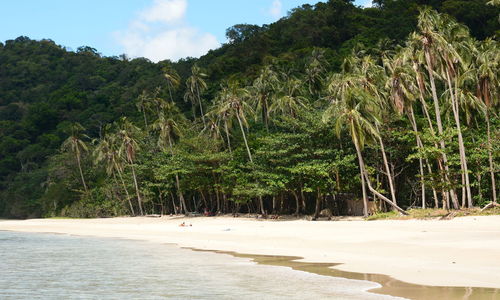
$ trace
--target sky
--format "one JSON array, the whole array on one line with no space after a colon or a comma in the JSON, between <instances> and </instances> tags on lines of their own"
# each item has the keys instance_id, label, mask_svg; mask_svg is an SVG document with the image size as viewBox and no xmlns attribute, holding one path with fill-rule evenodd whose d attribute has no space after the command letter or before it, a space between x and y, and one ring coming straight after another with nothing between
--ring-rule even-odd
<instances>
[{"instance_id":1,"label":"sky","mask_svg":"<svg viewBox=\"0 0 500 300\"><path fill-rule=\"evenodd\" d=\"M106 56L114 56L125 54L130 57L145 57L155 62L165 59L177 60L188 56L198 57L226 42L225 30L232 25L244 23L262 25L277 21L293 8L306 4L314 4L320 0L125 0L0 0L0 43L23 35L33 39L50 39L72 51L81 46L89 46ZM355 0L356 5L370 6L371 0Z\"/></svg>"}]
</instances>

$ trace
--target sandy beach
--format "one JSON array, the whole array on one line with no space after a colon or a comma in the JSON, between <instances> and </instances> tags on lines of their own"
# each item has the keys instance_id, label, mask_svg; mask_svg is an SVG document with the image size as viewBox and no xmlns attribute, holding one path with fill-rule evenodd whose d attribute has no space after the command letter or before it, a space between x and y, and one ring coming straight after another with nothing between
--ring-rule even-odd
<instances>
[{"instance_id":1,"label":"sandy beach","mask_svg":"<svg viewBox=\"0 0 500 300\"><path fill-rule=\"evenodd\" d=\"M174 243L181 247L191 247L201 249L230 251L253 254L296 256L304 257L304 261L317 262L342 263L335 268L345 271L384 274L405 282L424 285L500 288L500 216L483 216L458 218L451 220L328 221L312 222L303 220L283 221L265 221L245 218L217 217L178 218L174 217L149 218L71 219L36 219L19 221L7 220L0 221L0 230L27 232L57 233L88 236L123 238L149 241L159 243ZM193 226L179 227L182 222Z\"/></svg>"}]
</instances>

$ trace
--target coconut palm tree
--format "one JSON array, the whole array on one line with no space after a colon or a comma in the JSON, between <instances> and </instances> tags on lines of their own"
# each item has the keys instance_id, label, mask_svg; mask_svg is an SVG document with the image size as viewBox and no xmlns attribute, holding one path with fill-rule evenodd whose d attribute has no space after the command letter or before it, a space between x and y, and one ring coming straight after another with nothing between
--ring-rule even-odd
<instances>
[{"instance_id":1,"label":"coconut palm tree","mask_svg":"<svg viewBox=\"0 0 500 300\"><path fill-rule=\"evenodd\" d=\"M277 88L279 83L278 77L276 73L270 65L267 65L262 68L258 77L254 81L250 89L251 96L256 108L255 111L261 113L262 120L265 125L267 130L269 129L269 107L272 95Z\"/></svg>"},{"instance_id":2,"label":"coconut palm tree","mask_svg":"<svg viewBox=\"0 0 500 300\"><path fill-rule=\"evenodd\" d=\"M108 133L99 140L97 145L94 151L94 155L95 159L93 163L98 164L104 161L106 165L106 173L114 178L115 182L117 182L116 174L118 174L129 205L130 211L132 215L135 215L134 207L133 207L129 193L124 181L122 173L123 173L123 168L120 157L119 148L119 144L117 140L117 136L110 133ZM105 128L109 130L109 127Z\"/></svg>"},{"instance_id":3,"label":"coconut palm tree","mask_svg":"<svg viewBox=\"0 0 500 300\"><path fill-rule=\"evenodd\" d=\"M250 162L253 163L252 155L249 147L248 142L245 131L245 127L248 128L247 115L249 114L253 114L253 110L247 101L250 95L249 91L247 89L239 87L236 83L230 82L227 86L222 88L217 97L220 102L218 109L218 114L221 116L234 117L237 119L242 135Z\"/></svg>"},{"instance_id":4,"label":"coconut palm tree","mask_svg":"<svg viewBox=\"0 0 500 300\"><path fill-rule=\"evenodd\" d=\"M175 155L173 147L174 140L181 136L181 131L180 127L175 119L175 116L178 115L178 110L174 103L170 103L168 107L166 107L161 111L157 120L153 123L151 127L159 133L158 138L158 146L165 151L169 151L173 158L174 154ZM184 197L182 191L180 187L180 181L177 172L175 174L176 185L179 201L181 205L181 210L186 214L188 213L187 208Z\"/></svg>"},{"instance_id":5,"label":"coconut palm tree","mask_svg":"<svg viewBox=\"0 0 500 300\"><path fill-rule=\"evenodd\" d=\"M200 113L204 126L206 126L205 121L205 115L203 109L203 105L201 99L201 93L208 87L204 79L208 76L195 64L191 69L191 75L186 81L186 86L187 88L184 97L186 101L190 100L193 106L193 113L194 111L194 107L197 103L199 105Z\"/></svg>"},{"instance_id":6,"label":"coconut palm tree","mask_svg":"<svg viewBox=\"0 0 500 300\"><path fill-rule=\"evenodd\" d=\"M497 196L495 176L495 171L493 163L491 132L490 115L493 110L499 103L499 91L498 87L500 83L499 78L500 53L497 40L488 39L479 43L477 48L478 50L476 57L476 72L475 76L477 77L476 90L477 97L485 104L485 116L487 127L488 158L489 162L489 170L492 188L492 202L497 204Z\"/></svg>"},{"instance_id":7,"label":"coconut palm tree","mask_svg":"<svg viewBox=\"0 0 500 300\"><path fill-rule=\"evenodd\" d=\"M171 65L167 65L162 69L163 73L164 76L167 82L167 86L169 93L170 99L172 102L174 101L172 91L176 89L180 84L180 77L177 72Z\"/></svg>"},{"instance_id":8,"label":"coconut palm tree","mask_svg":"<svg viewBox=\"0 0 500 300\"><path fill-rule=\"evenodd\" d=\"M323 115L324 121L327 121L332 118L335 119L335 129L338 136L340 136L344 126L347 127L356 150L360 171L360 176L362 184L364 215L368 217L368 203L366 187L378 197L388 203L395 209L403 214L407 214L398 205L377 191L372 187L364 161L362 151L367 140L376 138L379 134L373 124L379 122L377 114L378 105L371 95L366 92L363 88L357 87L353 87L343 91L340 98L334 98L330 105Z\"/></svg>"},{"instance_id":9,"label":"coconut palm tree","mask_svg":"<svg viewBox=\"0 0 500 300\"><path fill-rule=\"evenodd\" d=\"M144 121L144 126L147 127L148 125L147 115L147 111L151 108L151 99L146 91L143 91L139 96L136 101L136 106L139 112L142 112Z\"/></svg>"},{"instance_id":10,"label":"coconut palm tree","mask_svg":"<svg viewBox=\"0 0 500 300\"><path fill-rule=\"evenodd\" d=\"M385 87L389 92L392 103L396 110L399 114L406 113L414 132L418 149L423 150L424 147L421 139L414 112L413 106L420 91L418 86L415 84L412 67L407 63L405 49L400 53L392 57L384 57L383 61L387 74L387 81ZM421 156L419 159L419 169L421 181L421 192L422 208L426 208L426 187L424 179L424 160ZM426 164L429 174L432 174L432 170L427 159L425 159ZM437 202L437 193L434 187L432 187L434 199Z\"/></svg>"},{"instance_id":11,"label":"coconut palm tree","mask_svg":"<svg viewBox=\"0 0 500 300\"><path fill-rule=\"evenodd\" d=\"M133 124L125 117L122 117L119 124L118 136L121 141L121 144L119 150L120 156L124 157L131 169L136 193L139 211L140 215L144 214L142 206L142 199L135 170L135 162L136 154L139 149L139 144L136 138L137 135L141 130Z\"/></svg>"},{"instance_id":12,"label":"coconut palm tree","mask_svg":"<svg viewBox=\"0 0 500 300\"><path fill-rule=\"evenodd\" d=\"M287 115L293 118L296 118L299 111L306 108L307 99L302 95L303 85L301 80L297 78L292 77L285 80L281 87L273 96L272 103L269 108L269 115L272 115L278 113L281 115Z\"/></svg>"},{"instance_id":13,"label":"coconut palm tree","mask_svg":"<svg viewBox=\"0 0 500 300\"><path fill-rule=\"evenodd\" d=\"M85 193L88 193L88 188L84 177L82 168L81 163L81 157L82 153L88 151L87 145L83 139L89 138L84 133L85 129L80 123L76 122L70 125L69 130L70 134L68 138L63 142L61 147L63 151L69 151L73 153L75 157L79 171L82 183Z\"/></svg>"},{"instance_id":14,"label":"coconut palm tree","mask_svg":"<svg viewBox=\"0 0 500 300\"><path fill-rule=\"evenodd\" d=\"M325 57L325 51L322 49L314 49L311 54L307 62L305 70L305 83L307 84L308 90L311 96L318 96L325 78L326 69L329 65Z\"/></svg>"},{"instance_id":15,"label":"coconut palm tree","mask_svg":"<svg viewBox=\"0 0 500 300\"><path fill-rule=\"evenodd\" d=\"M424 64L428 74L432 97L433 101L437 126L439 135L442 136L444 131L441 118L442 114L436 85L435 74L437 66L440 62L438 58L440 50L443 50L438 46L447 44L441 35L437 32L437 28L443 27L442 20L436 12L428 8L421 10L418 20L418 26L420 33L412 36L416 40L412 40L423 50L424 56ZM448 159L446 153L446 146L443 138L441 137L439 142L441 149L444 168L445 170L444 175L446 184L450 185L450 175L448 164ZM450 196L455 209L459 208L458 200L455 191L452 187L447 187L448 191L445 195L444 204L445 202L447 208L449 208L449 202L448 193Z\"/></svg>"}]
</instances>

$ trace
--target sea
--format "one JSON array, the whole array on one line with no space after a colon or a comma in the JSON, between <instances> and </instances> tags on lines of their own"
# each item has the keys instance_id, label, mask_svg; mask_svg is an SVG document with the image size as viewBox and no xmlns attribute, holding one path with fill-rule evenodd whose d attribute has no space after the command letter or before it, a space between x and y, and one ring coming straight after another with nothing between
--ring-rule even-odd
<instances>
[{"instance_id":1,"label":"sea","mask_svg":"<svg viewBox=\"0 0 500 300\"><path fill-rule=\"evenodd\" d=\"M199 299L315 299L399 299L394 297L370 293L366 290L379 286L377 283L319 275L284 267L257 264L248 258L241 258L219 253L194 251L180 248L174 245L121 239L97 238L55 234L22 233L5 231L0 231L0 299Z\"/></svg>"}]
</instances>

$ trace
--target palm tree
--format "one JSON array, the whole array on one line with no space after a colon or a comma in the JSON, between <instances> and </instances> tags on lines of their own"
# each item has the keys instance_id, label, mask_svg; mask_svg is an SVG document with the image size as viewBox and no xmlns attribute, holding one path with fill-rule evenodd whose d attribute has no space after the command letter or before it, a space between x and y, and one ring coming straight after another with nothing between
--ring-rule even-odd
<instances>
[{"instance_id":1,"label":"palm tree","mask_svg":"<svg viewBox=\"0 0 500 300\"><path fill-rule=\"evenodd\" d=\"M203 78L207 77L207 75L201 71L201 69L195 64L191 69L191 75L186 81L186 86L187 88L184 97L185 101L190 100L193 106L193 113L194 111L194 107L198 102L200 113L204 126L206 126L205 121L205 116L201 99L201 94L207 87L206 83Z\"/></svg>"},{"instance_id":2,"label":"palm tree","mask_svg":"<svg viewBox=\"0 0 500 300\"><path fill-rule=\"evenodd\" d=\"M269 128L269 102L271 99L273 93L279 84L278 77L270 65L267 65L262 68L258 77L254 80L253 84L250 88L251 93L255 103L256 111L261 113L262 120L265 124L267 131Z\"/></svg>"},{"instance_id":3,"label":"palm tree","mask_svg":"<svg viewBox=\"0 0 500 300\"><path fill-rule=\"evenodd\" d=\"M220 103L218 110L218 114L222 116L236 117L242 134L249 159L250 162L253 163L253 159L248 143L244 127L248 127L248 123L246 117L248 113L253 114L251 106L246 102L250 95L247 89L239 87L235 82L231 82L219 92L218 96Z\"/></svg>"},{"instance_id":4,"label":"palm tree","mask_svg":"<svg viewBox=\"0 0 500 300\"><path fill-rule=\"evenodd\" d=\"M322 49L314 49L311 54L308 60L305 70L305 82L308 86L308 90L311 96L318 96L319 92L322 88L322 84L324 81L324 76L326 72L326 69L329 65L325 58L325 51Z\"/></svg>"},{"instance_id":5,"label":"palm tree","mask_svg":"<svg viewBox=\"0 0 500 300\"><path fill-rule=\"evenodd\" d=\"M180 77L177 72L171 65L167 65L162 69L163 73L164 76L167 82L167 87L169 92L170 98L172 102L174 101L172 91L180 85Z\"/></svg>"},{"instance_id":6,"label":"palm tree","mask_svg":"<svg viewBox=\"0 0 500 300\"><path fill-rule=\"evenodd\" d=\"M165 151L169 150L171 155L174 157L173 140L181 136L181 131L179 126L174 116L178 114L178 110L174 103L170 103L169 106L164 108L160 113L158 119L151 125L152 129L159 132L158 141L158 146ZM185 214L188 214L187 208L184 197L182 191L180 187L180 182L179 177L177 171L175 174L176 186L181 207Z\"/></svg>"},{"instance_id":7,"label":"palm tree","mask_svg":"<svg viewBox=\"0 0 500 300\"><path fill-rule=\"evenodd\" d=\"M372 187L363 158L362 153L366 140L378 137L378 132L373 124L379 122L378 117L378 106L371 95L358 86L348 88L344 85L340 84L340 91L330 88L329 91L334 97L329 107L325 112L324 117L325 122L333 117L335 121L336 134L340 137L343 125L348 127L352 140L357 152L363 196L364 212L365 217L368 216L368 202L365 184L371 192L389 204L395 209L403 214L407 214L397 204L387 198ZM330 82L330 87L335 86L334 82Z\"/></svg>"},{"instance_id":8,"label":"palm tree","mask_svg":"<svg viewBox=\"0 0 500 300\"><path fill-rule=\"evenodd\" d=\"M121 140L121 144L119 150L121 156L123 155L131 168L136 192L137 199L140 215L143 215L142 200L140 192L137 178L134 165L135 165L135 160L136 154L139 149L139 144L135 137L140 130L139 128L134 125L124 116L120 121L118 135Z\"/></svg>"},{"instance_id":9,"label":"palm tree","mask_svg":"<svg viewBox=\"0 0 500 300\"><path fill-rule=\"evenodd\" d=\"M130 210L132 215L135 215L135 213L128 190L126 187L122 174L123 172L123 167L121 163L120 155L119 150L119 146L117 141L117 137L112 134L108 133L100 139L94 151L95 160L94 163L97 164L103 161L106 163L106 173L113 176L116 183L116 174L118 174L129 205Z\"/></svg>"},{"instance_id":10,"label":"palm tree","mask_svg":"<svg viewBox=\"0 0 500 300\"><path fill-rule=\"evenodd\" d=\"M434 75L435 69L439 62L437 58L441 50L438 45L445 45L446 43L441 35L436 32L436 27L443 27L441 18L438 14L430 9L426 8L421 11L418 20L418 27L420 31L420 35L414 35L424 52L424 64L427 70L430 84L436 119L439 135L442 136L444 131L441 116L441 111L439 99L437 93L436 81ZM446 184L450 184L448 161L444 139L440 138L439 144L440 144L445 172L444 175ZM458 200L455 191L451 186L447 188L454 206L454 208L459 209ZM449 208L449 200L447 194L445 194L445 201L447 208Z\"/></svg>"},{"instance_id":11,"label":"palm tree","mask_svg":"<svg viewBox=\"0 0 500 300\"><path fill-rule=\"evenodd\" d=\"M345 60L342 66L344 73L337 78L331 81L328 87L330 92L334 92L335 95L342 98L342 94L347 92L353 88L361 88L366 94L371 96L375 104L371 107L378 107L378 112L382 111L381 107L387 107L386 98L381 88L383 85L385 76L383 68L375 64L374 60L371 56L365 55L360 58L359 56L364 54L363 50L356 52ZM387 176L392 200L395 204L397 203L395 190L392 173L389 166L384 144L381 135L377 133L376 138L380 145L386 176ZM375 130L380 133L378 122L374 122Z\"/></svg>"},{"instance_id":12,"label":"palm tree","mask_svg":"<svg viewBox=\"0 0 500 300\"><path fill-rule=\"evenodd\" d=\"M287 115L293 118L296 118L299 111L302 109L306 108L306 98L302 96L302 81L296 78L289 78L283 83L281 88L273 95L273 99L272 103L269 108L269 115L277 113L281 115Z\"/></svg>"},{"instance_id":13,"label":"palm tree","mask_svg":"<svg viewBox=\"0 0 500 300\"><path fill-rule=\"evenodd\" d=\"M390 92L392 103L398 113L401 114L405 112L408 117L416 138L417 148L421 150L424 148L420 135L415 116L413 106L419 92L419 88L415 85L411 67L407 64L405 51L401 51L403 52L391 58L387 57L383 57L383 62L388 74L388 78L386 83L386 87ZM426 188L424 178L424 173L423 158L419 157L419 169L421 181L421 192L422 208L426 208ZM432 174L432 170L426 158L426 164L429 174ZM434 199L437 202L437 193L434 187L432 188Z\"/></svg>"},{"instance_id":14,"label":"palm tree","mask_svg":"<svg viewBox=\"0 0 500 300\"><path fill-rule=\"evenodd\" d=\"M497 203L495 172L493 161L491 135L490 112L499 102L499 92L498 88L499 84L499 72L500 56L498 46L498 42L491 39L488 39L478 44L478 52L476 57L476 61L477 93L478 98L483 102L486 107L485 112L485 117L487 125L487 136L488 150L489 170L491 179L492 191L492 202Z\"/></svg>"},{"instance_id":15,"label":"palm tree","mask_svg":"<svg viewBox=\"0 0 500 300\"><path fill-rule=\"evenodd\" d=\"M147 113L151 105L151 100L146 91L143 91L139 97L137 99L136 106L139 111L143 113L144 122L144 126L146 127L148 126L147 115L146 117Z\"/></svg>"},{"instance_id":16,"label":"palm tree","mask_svg":"<svg viewBox=\"0 0 500 300\"><path fill-rule=\"evenodd\" d=\"M207 116L209 119L209 124L208 128L214 135L214 133L222 138L222 134L220 132L222 125L224 130L226 138L226 142L229 152L232 153L230 133L231 126L232 128L233 111L228 109L225 102L225 94L221 90L216 97L215 103L211 109L207 114Z\"/></svg>"},{"instance_id":17,"label":"palm tree","mask_svg":"<svg viewBox=\"0 0 500 300\"><path fill-rule=\"evenodd\" d=\"M79 172L84 189L85 193L88 193L88 188L84 177L82 168L81 163L81 158L82 152L89 151L86 143L82 140L89 137L82 133L86 130L82 125L77 122L71 124L69 129L70 131L70 136L62 143L62 147L63 151L71 151L75 156L76 161L78 166Z\"/></svg>"}]
</instances>

